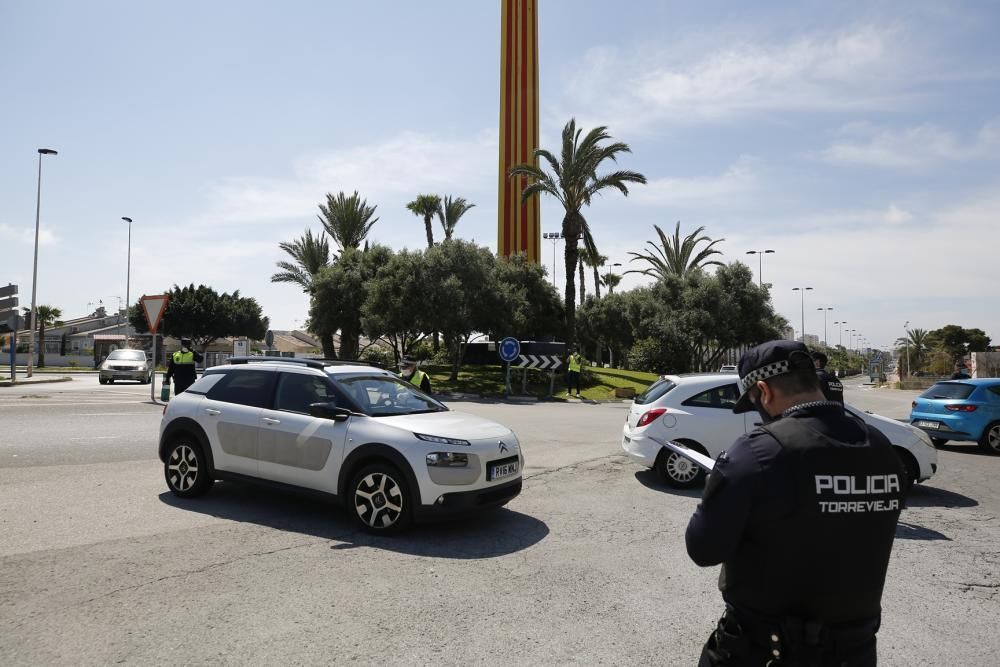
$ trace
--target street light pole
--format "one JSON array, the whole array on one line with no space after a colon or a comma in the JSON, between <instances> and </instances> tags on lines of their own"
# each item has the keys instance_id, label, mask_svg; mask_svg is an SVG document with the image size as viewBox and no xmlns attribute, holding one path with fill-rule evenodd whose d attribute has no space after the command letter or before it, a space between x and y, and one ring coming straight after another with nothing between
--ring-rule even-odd
<instances>
[{"instance_id":1,"label":"street light pole","mask_svg":"<svg viewBox=\"0 0 1000 667\"><path fill-rule=\"evenodd\" d=\"M909 333L908 326L908 320L904 324L904 330L906 333L906 337L904 337L904 342L906 357L906 372L908 378L911 374L910 365L910 360L908 346Z\"/></svg>"},{"instance_id":2,"label":"street light pole","mask_svg":"<svg viewBox=\"0 0 1000 667\"><path fill-rule=\"evenodd\" d=\"M764 254L772 254L776 251L769 249L764 250L755 250L747 251L746 254L751 255L758 254L759 264L759 269L758 273L759 279L759 286L762 287L763 286L762 275L762 258Z\"/></svg>"},{"instance_id":3,"label":"street light pole","mask_svg":"<svg viewBox=\"0 0 1000 667\"><path fill-rule=\"evenodd\" d=\"M843 325L848 323L842 320L840 321L835 321L834 324L839 324L839 342L838 347L843 347L842 343L842 339Z\"/></svg>"},{"instance_id":4,"label":"street light pole","mask_svg":"<svg viewBox=\"0 0 1000 667\"><path fill-rule=\"evenodd\" d=\"M824 337L823 344L828 347L829 346L827 336L827 312L833 310L833 307L818 307L817 310L823 311L824 317Z\"/></svg>"},{"instance_id":5,"label":"street light pole","mask_svg":"<svg viewBox=\"0 0 1000 667\"><path fill-rule=\"evenodd\" d=\"M562 232L547 232L542 235L544 239L552 240L553 244L553 286L558 289L556 274L557 270L556 257L556 247L559 240L564 238Z\"/></svg>"},{"instance_id":6,"label":"street light pole","mask_svg":"<svg viewBox=\"0 0 1000 667\"><path fill-rule=\"evenodd\" d=\"M801 332L802 342L805 343L804 311L804 295L805 291L809 291L814 289L811 287L794 287L791 291L800 291L801 299Z\"/></svg>"},{"instance_id":7,"label":"street light pole","mask_svg":"<svg viewBox=\"0 0 1000 667\"><path fill-rule=\"evenodd\" d=\"M125 302L126 312L125 316L126 320L125 326L126 340L126 345L129 338L129 321L128 323L130 303L129 299L130 295L130 250L131 228L132 220L129 216L120 218L128 223L128 239L127 262L126 301Z\"/></svg>"},{"instance_id":8,"label":"street light pole","mask_svg":"<svg viewBox=\"0 0 1000 667\"><path fill-rule=\"evenodd\" d=\"M34 341L37 328L36 294L37 288L37 268L40 219L40 199L42 155L58 155L57 151L51 149L41 148L36 150L39 154L38 163L38 172L36 206L36 222L35 231L32 288L31 315L27 368L26 377L33 377L33 359L35 350ZM44 346L44 340L39 342Z\"/></svg>"}]
</instances>

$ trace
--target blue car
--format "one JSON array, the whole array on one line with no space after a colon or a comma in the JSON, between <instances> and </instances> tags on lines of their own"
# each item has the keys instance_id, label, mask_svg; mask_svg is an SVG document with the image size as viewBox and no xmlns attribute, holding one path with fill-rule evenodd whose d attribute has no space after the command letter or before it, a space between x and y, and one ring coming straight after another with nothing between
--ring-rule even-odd
<instances>
[{"instance_id":1,"label":"blue car","mask_svg":"<svg viewBox=\"0 0 1000 667\"><path fill-rule=\"evenodd\" d=\"M917 398L912 404L910 419L911 425L926 431L936 446L948 441L975 441L984 450L993 454L1000 454L1000 378L983 378L942 381L935 384Z\"/></svg>"}]
</instances>

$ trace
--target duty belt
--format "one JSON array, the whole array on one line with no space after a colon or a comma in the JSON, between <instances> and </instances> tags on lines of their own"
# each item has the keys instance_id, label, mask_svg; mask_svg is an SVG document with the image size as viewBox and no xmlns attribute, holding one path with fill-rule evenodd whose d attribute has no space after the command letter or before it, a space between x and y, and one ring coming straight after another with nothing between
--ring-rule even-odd
<instances>
[{"instance_id":1,"label":"duty belt","mask_svg":"<svg viewBox=\"0 0 1000 667\"><path fill-rule=\"evenodd\" d=\"M769 665L781 665L787 655L801 652L838 654L847 653L871 640L879 629L880 621L878 617L844 624L828 625L815 621L791 617L773 618L728 607L720 624L729 627L731 622L747 633L747 638L751 643L768 648L771 658Z\"/></svg>"}]
</instances>

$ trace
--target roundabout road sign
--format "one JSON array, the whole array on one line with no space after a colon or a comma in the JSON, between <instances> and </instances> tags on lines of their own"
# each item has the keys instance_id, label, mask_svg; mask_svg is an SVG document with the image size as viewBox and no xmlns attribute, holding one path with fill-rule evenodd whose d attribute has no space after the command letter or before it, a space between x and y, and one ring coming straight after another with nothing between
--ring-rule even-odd
<instances>
[{"instance_id":1,"label":"roundabout road sign","mask_svg":"<svg viewBox=\"0 0 1000 667\"><path fill-rule=\"evenodd\" d=\"M500 342L498 350L501 360L508 363L518 358L520 354L520 342L515 338L511 337L507 337Z\"/></svg>"}]
</instances>

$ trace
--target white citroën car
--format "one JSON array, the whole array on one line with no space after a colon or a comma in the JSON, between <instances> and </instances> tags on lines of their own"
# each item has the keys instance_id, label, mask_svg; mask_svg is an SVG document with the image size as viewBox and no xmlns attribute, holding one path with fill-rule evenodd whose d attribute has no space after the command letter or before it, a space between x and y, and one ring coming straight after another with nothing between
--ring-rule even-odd
<instances>
[{"instance_id":1,"label":"white citro\u00ebn car","mask_svg":"<svg viewBox=\"0 0 1000 667\"><path fill-rule=\"evenodd\" d=\"M333 495L365 530L383 534L399 531L412 521L438 516L461 515L503 506L521 492L524 461L518 438L505 426L476 416L453 411L388 371L356 362L260 357L231 358L230 365L211 368L188 389L172 399L164 410L160 428L159 451L169 489L181 498L206 494L216 479L262 481Z\"/></svg>"}]
</instances>

